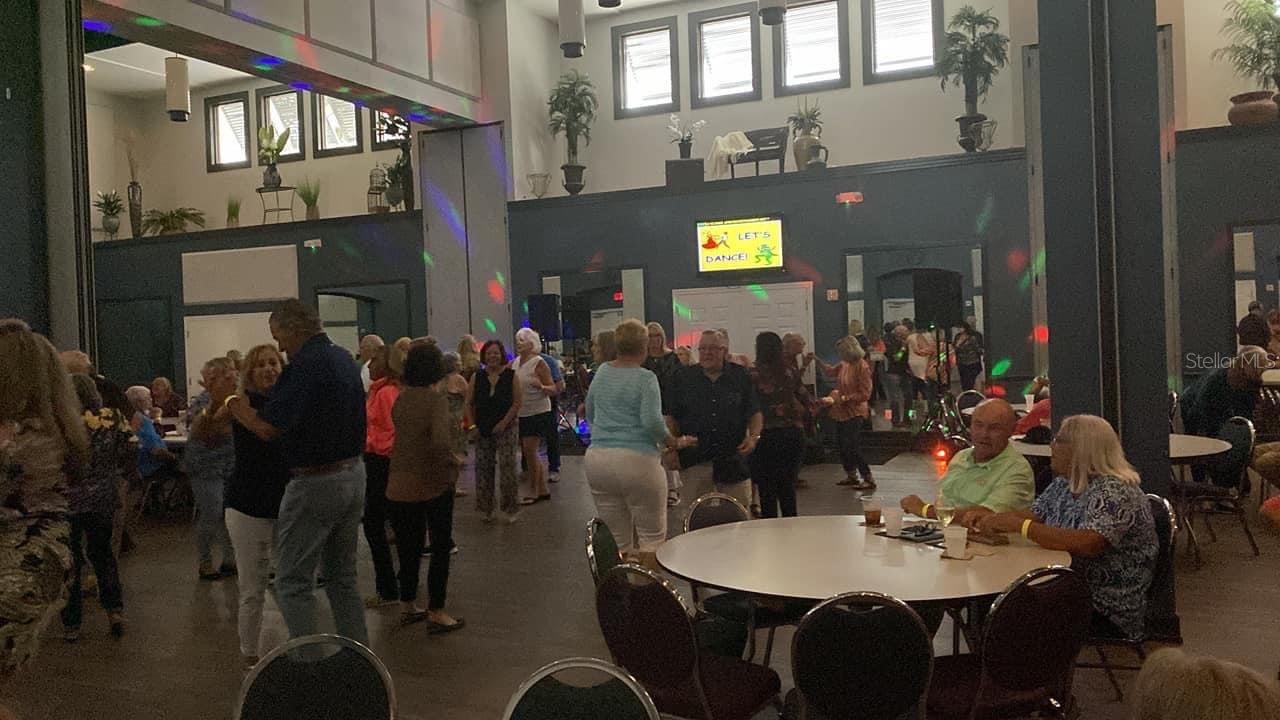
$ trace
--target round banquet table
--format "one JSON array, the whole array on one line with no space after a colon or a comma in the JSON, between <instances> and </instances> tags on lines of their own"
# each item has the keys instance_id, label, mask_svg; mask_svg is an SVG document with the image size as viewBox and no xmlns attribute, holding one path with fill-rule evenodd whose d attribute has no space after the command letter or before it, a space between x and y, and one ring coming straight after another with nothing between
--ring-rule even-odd
<instances>
[{"instance_id":1,"label":"round banquet table","mask_svg":"<svg viewBox=\"0 0 1280 720\"><path fill-rule=\"evenodd\" d=\"M1013 534L1009 545L988 548L995 554L966 560L943 559L941 548L875 535L878 529L862 527L863 516L810 516L757 520L715 526L673 537L658 548L657 561L665 570L683 579L715 588L771 597L818 600L853 591L876 591L910 602L962 599L999 594L1013 581L1030 570L1051 565L1070 565L1070 556L1065 552L1046 550Z\"/></svg>"},{"instance_id":2,"label":"round banquet table","mask_svg":"<svg viewBox=\"0 0 1280 720\"><path fill-rule=\"evenodd\" d=\"M1181 434L1169 434L1170 460L1174 463L1186 463L1228 451L1232 448L1229 443L1220 439ZM1017 439L1011 440L1015 450L1027 457L1051 457L1052 453L1051 446L1024 443Z\"/></svg>"}]
</instances>

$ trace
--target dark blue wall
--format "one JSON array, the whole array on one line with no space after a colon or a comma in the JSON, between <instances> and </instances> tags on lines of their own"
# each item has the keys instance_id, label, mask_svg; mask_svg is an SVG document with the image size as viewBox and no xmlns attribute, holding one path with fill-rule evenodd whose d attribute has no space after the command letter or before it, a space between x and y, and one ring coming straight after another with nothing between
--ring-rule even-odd
<instances>
[{"instance_id":1,"label":"dark blue wall","mask_svg":"<svg viewBox=\"0 0 1280 720\"><path fill-rule=\"evenodd\" d=\"M4 129L6 140L0 144L0 221L0 318L14 316L22 318L40 332L48 332L47 272L45 238L43 176L44 172L40 91L39 33L36 0L6 0L0 3L0 87L9 88L10 98L0 96L0 128Z\"/></svg>"},{"instance_id":2,"label":"dark blue wall","mask_svg":"<svg viewBox=\"0 0 1280 720\"><path fill-rule=\"evenodd\" d=\"M123 384L146 382L165 369L173 374L175 387L185 387L184 316L195 315L267 311L271 303L183 306L181 262L182 253L290 244L298 245L300 299L314 305L316 290L404 281L409 287L408 335L415 336L426 333L426 290L421 213L417 211L202 232L183 235L108 242L95 245L95 281L100 314L98 333L102 347L119 346L118 338L127 337L136 348L123 357L101 357L102 369ZM153 311L167 305L170 314L167 337L160 332L139 332L126 312L115 311L141 299ZM313 238L322 239L323 247L315 251L301 247L303 242ZM170 367L146 367L141 362L157 363L157 358L172 358ZM147 328L163 328L163 318L152 318Z\"/></svg>"},{"instance_id":3,"label":"dark blue wall","mask_svg":"<svg viewBox=\"0 0 1280 720\"><path fill-rule=\"evenodd\" d=\"M849 253L918 248L927 259L930 246L983 247L987 338L992 357L1011 359L1010 376L1023 377L1032 374L1030 294L1021 282L1028 253L1028 206L1024 153L1018 149L967 156L950 156L837 168L820 173L792 173L707 183L696 191L679 194L660 188L517 202L509 205L513 297L540 292L540 272L580 271L587 267L644 267L647 317L672 327L672 289L771 281L812 280L815 284L814 309L815 335L810 347L826 351L846 330L844 255ZM785 215L787 277L699 277L696 265L696 222L706 219L753 216L776 211ZM853 190L864 192L864 204L841 207L835 194ZM827 289L839 291L839 301L826 300ZM959 269L969 276L967 258ZM864 285L873 277L864 271Z\"/></svg>"}]
</instances>

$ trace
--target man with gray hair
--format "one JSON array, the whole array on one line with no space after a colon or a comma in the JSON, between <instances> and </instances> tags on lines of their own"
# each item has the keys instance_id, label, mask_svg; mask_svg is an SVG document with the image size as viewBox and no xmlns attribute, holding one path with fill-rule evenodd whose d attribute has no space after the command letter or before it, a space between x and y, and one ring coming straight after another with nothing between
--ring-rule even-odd
<instances>
[{"instance_id":1,"label":"man with gray hair","mask_svg":"<svg viewBox=\"0 0 1280 720\"><path fill-rule=\"evenodd\" d=\"M280 376L260 416L241 395L227 400L234 418L261 439L278 441L279 451L291 474L279 511L276 546L278 603L293 639L319 632L314 592L317 567L327 580L326 590L338 634L367 644L364 604L357 590L356 550L364 503L366 477L362 456L366 433L365 398L359 374L346 350L334 344L324 332L317 311L294 299L281 304L269 317L270 332L290 361Z\"/></svg>"},{"instance_id":2,"label":"man with gray hair","mask_svg":"<svg viewBox=\"0 0 1280 720\"><path fill-rule=\"evenodd\" d=\"M373 382L370 372L370 364L378 349L385 344L382 338L375 334L369 334L361 338L359 344L359 358L362 364L361 369L361 377L364 390L367 394Z\"/></svg>"}]
</instances>

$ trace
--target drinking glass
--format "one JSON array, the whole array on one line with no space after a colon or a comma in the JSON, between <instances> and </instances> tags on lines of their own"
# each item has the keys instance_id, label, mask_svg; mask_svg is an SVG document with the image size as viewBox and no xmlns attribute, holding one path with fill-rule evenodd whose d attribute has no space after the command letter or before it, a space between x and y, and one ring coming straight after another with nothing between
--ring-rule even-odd
<instances>
[{"instance_id":1,"label":"drinking glass","mask_svg":"<svg viewBox=\"0 0 1280 720\"><path fill-rule=\"evenodd\" d=\"M882 503L879 497L865 496L861 498L865 524L868 526L879 526L881 523Z\"/></svg>"},{"instance_id":2,"label":"drinking glass","mask_svg":"<svg viewBox=\"0 0 1280 720\"><path fill-rule=\"evenodd\" d=\"M950 526L955 516L955 506L945 496L939 495L936 503L934 507L939 522L944 529Z\"/></svg>"}]
</instances>

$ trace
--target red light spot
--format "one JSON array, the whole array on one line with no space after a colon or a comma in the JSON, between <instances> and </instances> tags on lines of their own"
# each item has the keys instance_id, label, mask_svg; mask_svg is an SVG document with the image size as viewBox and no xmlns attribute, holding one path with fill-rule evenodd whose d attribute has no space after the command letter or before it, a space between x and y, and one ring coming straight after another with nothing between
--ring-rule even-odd
<instances>
[{"instance_id":1,"label":"red light spot","mask_svg":"<svg viewBox=\"0 0 1280 720\"><path fill-rule=\"evenodd\" d=\"M1047 325L1041 324L1034 327L1033 335L1036 342L1040 344L1047 344L1049 340L1049 330Z\"/></svg>"},{"instance_id":2,"label":"red light spot","mask_svg":"<svg viewBox=\"0 0 1280 720\"><path fill-rule=\"evenodd\" d=\"M856 204L860 204L864 202L864 195L860 192L853 191L851 192L841 192L836 194L836 202L843 205Z\"/></svg>"},{"instance_id":3,"label":"red light spot","mask_svg":"<svg viewBox=\"0 0 1280 720\"><path fill-rule=\"evenodd\" d=\"M993 385L987 388L987 392L990 396L997 397L1004 397L1007 395L1007 391L1003 385L997 385Z\"/></svg>"},{"instance_id":4,"label":"red light spot","mask_svg":"<svg viewBox=\"0 0 1280 720\"><path fill-rule=\"evenodd\" d=\"M505 291L501 284L495 279L490 279L487 283L487 292L491 300L496 304L502 304L505 300Z\"/></svg>"},{"instance_id":5,"label":"red light spot","mask_svg":"<svg viewBox=\"0 0 1280 720\"><path fill-rule=\"evenodd\" d=\"M941 460L945 460L947 457L947 450L944 448L939 448L934 453L935 457Z\"/></svg>"},{"instance_id":6,"label":"red light spot","mask_svg":"<svg viewBox=\"0 0 1280 720\"><path fill-rule=\"evenodd\" d=\"M1016 249L1009 252L1006 259L1008 269L1013 274L1021 273L1027 266L1029 261L1029 254L1025 251L1020 249Z\"/></svg>"},{"instance_id":7,"label":"red light spot","mask_svg":"<svg viewBox=\"0 0 1280 720\"><path fill-rule=\"evenodd\" d=\"M616 291L613 295L613 300L616 302L622 302L624 298L623 291Z\"/></svg>"}]
</instances>

